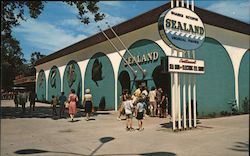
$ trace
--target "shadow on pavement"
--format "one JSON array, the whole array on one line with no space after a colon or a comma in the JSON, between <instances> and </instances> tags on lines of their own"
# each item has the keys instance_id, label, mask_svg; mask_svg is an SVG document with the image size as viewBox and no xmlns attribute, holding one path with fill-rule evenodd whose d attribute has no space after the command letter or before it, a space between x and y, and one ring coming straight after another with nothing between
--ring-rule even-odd
<instances>
[{"instance_id":1,"label":"shadow on pavement","mask_svg":"<svg viewBox=\"0 0 250 156\"><path fill-rule=\"evenodd\" d=\"M236 142L234 146L232 148L228 148L235 151L243 152L245 152L249 153L249 143L248 142L244 143L246 142Z\"/></svg>"},{"instance_id":2,"label":"shadow on pavement","mask_svg":"<svg viewBox=\"0 0 250 156\"><path fill-rule=\"evenodd\" d=\"M78 156L91 156L91 154L89 155L82 154L78 153L68 152L52 151L49 151L37 149L25 149L21 150L15 151L16 154L25 155L37 154L46 153L57 153L73 155ZM139 155L144 156L176 156L176 154L171 152L153 152L149 153L135 153L119 154L98 154L93 156L115 156L119 155L124 156Z\"/></svg>"},{"instance_id":3,"label":"shadow on pavement","mask_svg":"<svg viewBox=\"0 0 250 156\"><path fill-rule=\"evenodd\" d=\"M35 111L30 111L30 108L26 106L26 112L24 113L22 113L22 108L20 107L17 108L13 107L1 107L0 116L1 119L6 119L25 118L50 118L54 120L56 120L60 119L59 116L59 112L60 110L58 106L57 109L57 115L52 115L52 107L51 109L50 105L46 106L41 106L35 107ZM75 116L75 118L81 117L85 117L86 116L84 110L82 109L78 109L77 107L77 113ZM90 116L107 115L111 114L111 113L101 111L103 112L95 112ZM62 118L66 118L70 115L68 115L68 111L66 108L65 111L64 115L62 115Z\"/></svg>"},{"instance_id":4,"label":"shadow on pavement","mask_svg":"<svg viewBox=\"0 0 250 156\"><path fill-rule=\"evenodd\" d=\"M107 143L112 141L116 138L112 137L108 136L109 137L103 137L98 140L102 143L92 151L89 155L77 153L69 152L54 151L50 151L38 149L24 149L15 151L14 153L22 155L36 154L45 153L57 153L73 155L80 156L94 156L92 155L99 156L115 156L120 155L129 156L134 155L151 156L176 156L176 154L175 153L167 152L160 152L142 153L136 153L118 154L99 154L95 155L96 152L103 146ZM70 131L72 130L69 130L66 132Z\"/></svg>"}]
</instances>

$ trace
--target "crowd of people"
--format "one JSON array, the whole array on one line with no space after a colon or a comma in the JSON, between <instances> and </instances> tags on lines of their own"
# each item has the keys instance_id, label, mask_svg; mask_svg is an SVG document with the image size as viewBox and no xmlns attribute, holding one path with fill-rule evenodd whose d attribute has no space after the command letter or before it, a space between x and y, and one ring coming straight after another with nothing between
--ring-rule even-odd
<instances>
[{"instance_id":1,"label":"crowd of people","mask_svg":"<svg viewBox=\"0 0 250 156\"><path fill-rule=\"evenodd\" d=\"M144 130L143 123L143 119L146 117L159 117L166 118L168 115L168 97L166 93L161 89L163 88L158 88L152 87L150 91L148 90L146 86L139 86L134 92L131 96L128 90L124 89L120 98L121 102L118 111L118 115L117 119L120 120L122 115L126 116L126 130L131 131L135 130L132 123L134 116L138 121L138 130L140 131ZM52 117L57 116L57 105L59 105L59 118L64 117L66 107L68 110L68 114L71 121L74 121L75 116L77 112L77 104L79 100L73 88L67 98L64 92L61 92L61 95L58 97L52 94L52 100L50 101L52 110ZM26 92L22 90L18 92L15 92L13 96L14 98L15 107L18 107L18 105L22 105L22 113L26 113L26 104L29 98L30 104L30 111L35 111L35 106L36 94L33 92ZM93 104L92 95L90 89L86 89L85 92L83 103L82 103L85 110L86 118L87 122L90 118L90 116L93 111Z\"/></svg>"},{"instance_id":2,"label":"crowd of people","mask_svg":"<svg viewBox=\"0 0 250 156\"><path fill-rule=\"evenodd\" d=\"M139 86L135 91L132 96L130 95L129 94L128 90L123 90L120 100L121 101L118 112L118 116L117 119L120 120L123 113L126 117L126 121L127 119L126 126L126 131L130 131L134 130L132 123L133 116L134 118L135 116L138 121L138 130L141 131L144 129L143 126L143 120L146 116L155 117L166 118L168 115L168 97L166 93L161 89L163 88L158 88L152 87L150 91L149 92L146 86Z\"/></svg>"}]
</instances>

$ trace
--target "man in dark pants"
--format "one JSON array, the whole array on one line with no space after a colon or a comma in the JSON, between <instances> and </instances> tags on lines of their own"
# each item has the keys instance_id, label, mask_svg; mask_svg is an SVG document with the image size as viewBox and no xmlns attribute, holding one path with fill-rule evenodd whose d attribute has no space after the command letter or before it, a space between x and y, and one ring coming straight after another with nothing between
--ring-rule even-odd
<instances>
[{"instance_id":1,"label":"man in dark pants","mask_svg":"<svg viewBox=\"0 0 250 156\"><path fill-rule=\"evenodd\" d=\"M61 96L59 97L60 109L60 113L59 117L61 118L61 115L64 115L65 106L65 102L67 99L65 95L64 96L64 92L61 92Z\"/></svg>"},{"instance_id":2,"label":"man in dark pants","mask_svg":"<svg viewBox=\"0 0 250 156\"><path fill-rule=\"evenodd\" d=\"M29 96L30 106L30 113L32 109L33 106L33 112L35 109L35 104L36 94L32 91L31 91Z\"/></svg>"}]
</instances>

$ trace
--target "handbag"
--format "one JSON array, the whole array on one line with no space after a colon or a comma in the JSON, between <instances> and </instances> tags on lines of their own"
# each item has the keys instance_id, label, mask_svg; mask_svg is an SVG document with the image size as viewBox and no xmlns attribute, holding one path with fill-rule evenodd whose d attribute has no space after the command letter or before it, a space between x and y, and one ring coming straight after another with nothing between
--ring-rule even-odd
<instances>
[{"instance_id":1,"label":"handbag","mask_svg":"<svg viewBox=\"0 0 250 156\"><path fill-rule=\"evenodd\" d=\"M64 102L65 108L68 108L69 107L69 103L66 101Z\"/></svg>"}]
</instances>

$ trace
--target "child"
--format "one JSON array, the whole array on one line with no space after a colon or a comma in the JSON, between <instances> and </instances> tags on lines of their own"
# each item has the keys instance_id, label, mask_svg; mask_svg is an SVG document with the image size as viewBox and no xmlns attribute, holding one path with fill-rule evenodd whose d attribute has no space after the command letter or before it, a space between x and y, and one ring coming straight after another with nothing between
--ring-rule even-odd
<instances>
[{"instance_id":1,"label":"child","mask_svg":"<svg viewBox=\"0 0 250 156\"><path fill-rule=\"evenodd\" d=\"M131 98L128 94L126 100L124 103L125 112L127 120L126 124L126 128L127 132L129 130L134 130L132 126L132 124L133 112L132 114L133 104Z\"/></svg>"},{"instance_id":2,"label":"child","mask_svg":"<svg viewBox=\"0 0 250 156\"><path fill-rule=\"evenodd\" d=\"M51 104L53 111L52 110L52 115L56 115L57 117L56 106L58 102L57 98L53 95L52 94L52 99Z\"/></svg>"},{"instance_id":3,"label":"child","mask_svg":"<svg viewBox=\"0 0 250 156\"><path fill-rule=\"evenodd\" d=\"M138 126L139 126L138 130L141 131L145 129L143 127L142 129L143 121L144 114L145 108L145 100L144 102L143 98L140 97L138 100L136 111L136 117L138 120Z\"/></svg>"}]
</instances>

